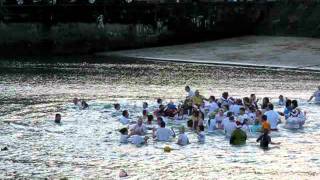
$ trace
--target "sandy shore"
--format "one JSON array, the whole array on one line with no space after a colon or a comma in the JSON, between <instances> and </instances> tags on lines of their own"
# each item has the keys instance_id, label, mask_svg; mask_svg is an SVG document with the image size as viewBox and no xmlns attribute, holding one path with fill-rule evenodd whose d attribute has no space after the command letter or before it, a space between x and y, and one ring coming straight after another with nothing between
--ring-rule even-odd
<instances>
[{"instance_id":1,"label":"sandy shore","mask_svg":"<svg viewBox=\"0 0 320 180\"><path fill-rule=\"evenodd\" d=\"M118 51L114 52L98 53L99 56L113 56L148 60L169 61L216 64L228 65L247 66L282 68L286 68L312 70L320 71L320 39L307 38L289 37L251 36L242 37L206 42L181 45L161 47L134 50Z\"/></svg>"}]
</instances>

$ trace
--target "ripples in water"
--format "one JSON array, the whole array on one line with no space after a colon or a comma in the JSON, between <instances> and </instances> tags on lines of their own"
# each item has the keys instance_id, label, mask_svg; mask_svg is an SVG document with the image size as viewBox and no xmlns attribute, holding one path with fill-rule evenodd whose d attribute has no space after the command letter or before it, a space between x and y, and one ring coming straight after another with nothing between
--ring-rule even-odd
<instances>
[{"instance_id":1,"label":"ripples in water","mask_svg":"<svg viewBox=\"0 0 320 180\"><path fill-rule=\"evenodd\" d=\"M140 179L263 179L269 178L274 179L315 179L319 176L320 162L320 140L319 105L305 103L307 99L319 83L320 77L318 72L307 72L229 67L177 63L115 62L111 60L107 63L73 63L72 57L69 63L63 63L2 61L0 65L0 146L8 146L8 151L0 151L0 178L25 178L29 179L70 177L77 179L116 179L120 169L125 169L129 173L129 178ZM267 96L275 100L280 93L287 97L299 99L302 109L308 111L308 120L303 130L295 131L286 130L280 125L281 132L272 134L273 140L282 143L279 149L275 147L268 151L261 150L255 142L255 138L250 138L245 146L240 148L230 146L224 136L217 134L208 134L205 145L198 144L195 134L187 132L191 142L189 146L181 147L172 143L163 143L150 141L148 145L138 148L130 144L124 145L119 144L119 134L117 130L121 127L113 115L110 104L117 102L130 107L130 113L134 119L141 111L142 102L147 101L151 104L160 97L166 100L177 101L184 98L185 94L184 89L185 84L197 89L205 96L213 95L218 96L224 91L228 91L232 96L246 96L253 92L260 98ZM88 100L90 106L89 110L80 111L69 105L73 97L80 97ZM55 125L52 120L56 112L62 113L62 125ZM164 153L163 148L166 144L175 149L170 153ZM96 60L88 58L88 62Z\"/></svg>"}]
</instances>

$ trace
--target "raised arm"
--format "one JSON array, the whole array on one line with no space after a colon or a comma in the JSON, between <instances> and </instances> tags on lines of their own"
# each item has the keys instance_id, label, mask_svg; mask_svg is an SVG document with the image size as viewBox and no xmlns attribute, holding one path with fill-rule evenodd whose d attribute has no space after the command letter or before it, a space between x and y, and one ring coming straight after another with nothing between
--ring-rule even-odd
<instances>
[{"instance_id":1,"label":"raised arm","mask_svg":"<svg viewBox=\"0 0 320 180\"><path fill-rule=\"evenodd\" d=\"M314 97L314 95L313 95L309 98L308 102L310 102Z\"/></svg>"}]
</instances>

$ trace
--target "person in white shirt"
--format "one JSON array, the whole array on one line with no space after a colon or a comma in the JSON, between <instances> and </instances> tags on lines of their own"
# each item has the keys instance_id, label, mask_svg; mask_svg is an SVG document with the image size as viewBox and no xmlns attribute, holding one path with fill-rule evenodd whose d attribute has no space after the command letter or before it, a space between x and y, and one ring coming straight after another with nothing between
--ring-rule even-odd
<instances>
[{"instance_id":1,"label":"person in white shirt","mask_svg":"<svg viewBox=\"0 0 320 180\"><path fill-rule=\"evenodd\" d=\"M112 116L114 117L119 116L122 114L121 107L119 103L115 103L114 106L114 112L112 112Z\"/></svg>"},{"instance_id":2,"label":"person in white shirt","mask_svg":"<svg viewBox=\"0 0 320 180\"><path fill-rule=\"evenodd\" d=\"M170 137L175 137L175 134L173 130L171 128L171 130L167 128L165 128L165 122L163 121L161 121L160 126L160 128L155 129L154 127L153 132L153 136L156 140L161 141L168 141L172 138Z\"/></svg>"},{"instance_id":3,"label":"person in white shirt","mask_svg":"<svg viewBox=\"0 0 320 180\"><path fill-rule=\"evenodd\" d=\"M229 117L229 122L224 125L224 129L227 137L231 137L231 136L233 132L237 127L236 123L235 122L234 116L230 116L232 117Z\"/></svg>"},{"instance_id":4,"label":"person in white shirt","mask_svg":"<svg viewBox=\"0 0 320 180\"><path fill-rule=\"evenodd\" d=\"M121 128L119 132L121 133L120 139L120 143L128 143L128 137L129 139L128 130L127 128L122 128L122 130Z\"/></svg>"},{"instance_id":5,"label":"person in white shirt","mask_svg":"<svg viewBox=\"0 0 320 180\"><path fill-rule=\"evenodd\" d=\"M248 123L248 119L244 119L244 121L241 128L246 134L248 136L252 136L251 128L249 127Z\"/></svg>"},{"instance_id":6,"label":"person in white shirt","mask_svg":"<svg viewBox=\"0 0 320 180\"><path fill-rule=\"evenodd\" d=\"M125 125L130 123L129 117L129 113L128 110L124 110L122 113L122 115L119 119L120 123L123 123L121 124Z\"/></svg>"},{"instance_id":7,"label":"person in white shirt","mask_svg":"<svg viewBox=\"0 0 320 180\"><path fill-rule=\"evenodd\" d=\"M147 140L150 138L148 136L142 137L144 136L136 135L132 135L129 139L129 141L133 144L137 146L140 146L144 144L147 144Z\"/></svg>"},{"instance_id":8,"label":"person in white shirt","mask_svg":"<svg viewBox=\"0 0 320 180\"><path fill-rule=\"evenodd\" d=\"M180 133L179 135L177 144L181 145L182 146L188 145L189 144L189 140L187 135L185 133L185 128L186 127L182 126L180 128Z\"/></svg>"},{"instance_id":9,"label":"person in white shirt","mask_svg":"<svg viewBox=\"0 0 320 180\"><path fill-rule=\"evenodd\" d=\"M276 103L280 106L285 106L286 102L286 101L283 95L279 95L278 103Z\"/></svg>"},{"instance_id":10,"label":"person in white shirt","mask_svg":"<svg viewBox=\"0 0 320 180\"><path fill-rule=\"evenodd\" d=\"M225 117L224 115L224 111L223 109L219 109L218 113L215 116L215 118L210 120L210 125L209 123L208 131L212 131L217 129L221 129L222 127L222 122Z\"/></svg>"},{"instance_id":11,"label":"person in white shirt","mask_svg":"<svg viewBox=\"0 0 320 180\"><path fill-rule=\"evenodd\" d=\"M233 104L233 102L229 96L228 92L224 92L222 95L222 96L218 101L219 106L222 107L225 105L228 105L229 106Z\"/></svg>"},{"instance_id":12,"label":"person in white shirt","mask_svg":"<svg viewBox=\"0 0 320 180\"><path fill-rule=\"evenodd\" d=\"M251 121L248 115L246 114L245 113L245 108L243 107L241 107L239 113L238 119L241 123L242 124L244 123L244 119L245 120Z\"/></svg>"},{"instance_id":13,"label":"person in white shirt","mask_svg":"<svg viewBox=\"0 0 320 180\"><path fill-rule=\"evenodd\" d=\"M229 122L229 118L234 115L233 114L232 112L227 112L226 117L223 119L222 124L222 126L223 130L224 128Z\"/></svg>"},{"instance_id":14,"label":"person in white shirt","mask_svg":"<svg viewBox=\"0 0 320 180\"><path fill-rule=\"evenodd\" d=\"M237 99L235 104L231 105L230 107L230 111L234 113L235 116L239 115L240 111L240 108L244 106L240 105L242 104L241 99Z\"/></svg>"},{"instance_id":15,"label":"person in white shirt","mask_svg":"<svg viewBox=\"0 0 320 180\"><path fill-rule=\"evenodd\" d=\"M201 124L198 128L198 133L197 131L198 137L198 142L202 144L206 143L205 142L205 137L204 126L202 125Z\"/></svg>"},{"instance_id":16,"label":"person in white shirt","mask_svg":"<svg viewBox=\"0 0 320 180\"><path fill-rule=\"evenodd\" d=\"M315 92L313 94L309 99L308 102L309 102L314 98L315 98L315 102L318 103L320 103L320 86L318 86L318 90Z\"/></svg>"},{"instance_id":17,"label":"person in white shirt","mask_svg":"<svg viewBox=\"0 0 320 180\"><path fill-rule=\"evenodd\" d=\"M277 125L278 125L280 121L280 117L279 113L273 110L274 108L273 104L269 103L268 106L268 110L263 114L267 116L267 121L269 122L271 130L277 130Z\"/></svg>"},{"instance_id":18,"label":"person in white shirt","mask_svg":"<svg viewBox=\"0 0 320 180\"><path fill-rule=\"evenodd\" d=\"M145 135L147 132L147 127L143 124L143 120L142 117L139 117L137 124L134 125L130 132L131 135Z\"/></svg>"},{"instance_id":19,"label":"person in white shirt","mask_svg":"<svg viewBox=\"0 0 320 180\"><path fill-rule=\"evenodd\" d=\"M208 113L209 115L213 113L214 112L219 109L219 107L216 101L215 102L215 97L214 96L210 96L209 101L208 109Z\"/></svg>"},{"instance_id":20,"label":"person in white shirt","mask_svg":"<svg viewBox=\"0 0 320 180\"><path fill-rule=\"evenodd\" d=\"M249 110L246 114L248 115L249 119L249 124L252 125L255 123L256 117L256 110L252 105L251 107L250 105Z\"/></svg>"},{"instance_id":21,"label":"person in white shirt","mask_svg":"<svg viewBox=\"0 0 320 180\"><path fill-rule=\"evenodd\" d=\"M80 99L76 98L73 99L73 104L78 107L81 107L81 103Z\"/></svg>"},{"instance_id":22,"label":"person in white shirt","mask_svg":"<svg viewBox=\"0 0 320 180\"><path fill-rule=\"evenodd\" d=\"M149 106L147 102L143 102L143 106L142 104L143 108L143 110L144 110L148 113L149 113L149 109L148 106Z\"/></svg>"},{"instance_id":23,"label":"person in white shirt","mask_svg":"<svg viewBox=\"0 0 320 180\"><path fill-rule=\"evenodd\" d=\"M191 89L189 86L185 86L185 91L188 93L187 98L192 98L195 94Z\"/></svg>"}]
</instances>

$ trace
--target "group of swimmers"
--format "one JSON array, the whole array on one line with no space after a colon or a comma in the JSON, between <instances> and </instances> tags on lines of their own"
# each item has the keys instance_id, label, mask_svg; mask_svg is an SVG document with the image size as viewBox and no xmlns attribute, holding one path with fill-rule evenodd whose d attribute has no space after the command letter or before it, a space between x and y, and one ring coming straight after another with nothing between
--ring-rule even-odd
<instances>
[{"instance_id":1,"label":"group of swimmers","mask_svg":"<svg viewBox=\"0 0 320 180\"><path fill-rule=\"evenodd\" d=\"M114 106L116 114L122 112L119 118L119 122L126 127L120 129L121 136L120 143L131 143L137 145L144 145L150 138L147 134L148 130L152 130L152 139L159 141L171 141L176 135L175 130L166 127L171 122L180 124L179 133L176 143L182 146L189 144L189 139L186 133L186 127L191 131L196 133L199 143L205 143L205 128L209 132L220 131L224 133L229 139L230 144L235 145L242 145L246 143L248 136L252 136L252 133L261 133L257 140L262 148L266 149L271 144L278 144L272 142L269 135L270 131L278 131L278 126L281 122L281 115L288 119L294 117L298 114L305 119L305 114L298 106L298 101L285 98L280 94L277 106L285 106L283 112L278 112L274 110L274 106L267 97L263 98L261 105L257 105L259 101L253 93L250 97L238 98L229 97L228 92L224 92L221 97L216 99L213 95L206 99L198 90L192 91L190 87L186 85L185 90L187 94L186 98L178 105L172 102L164 104L161 98L157 100L153 108L149 106L145 101L142 106L142 114L135 122L130 118L129 111L125 109L121 111L121 105L117 103ZM72 101L81 108L85 109L89 107L87 103L76 98ZM308 101L315 97L316 101L320 102L320 85L317 90ZM61 119L61 115L57 113L55 122L60 123Z\"/></svg>"}]
</instances>

